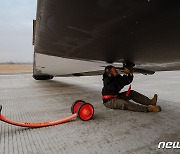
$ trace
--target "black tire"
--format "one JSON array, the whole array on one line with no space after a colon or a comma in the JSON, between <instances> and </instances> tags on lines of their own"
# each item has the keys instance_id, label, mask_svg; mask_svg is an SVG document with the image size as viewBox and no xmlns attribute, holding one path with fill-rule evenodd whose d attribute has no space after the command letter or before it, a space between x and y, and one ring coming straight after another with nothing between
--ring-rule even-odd
<instances>
[{"instance_id":1,"label":"black tire","mask_svg":"<svg viewBox=\"0 0 180 154\"><path fill-rule=\"evenodd\" d=\"M86 102L82 100L77 100L72 104L71 109L71 113L74 114L74 109L75 105L79 102L82 102L84 105ZM79 106L77 109L78 111Z\"/></svg>"},{"instance_id":2,"label":"black tire","mask_svg":"<svg viewBox=\"0 0 180 154\"><path fill-rule=\"evenodd\" d=\"M53 76L49 75L33 75L33 78L36 80L49 80L53 79Z\"/></svg>"},{"instance_id":3,"label":"black tire","mask_svg":"<svg viewBox=\"0 0 180 154\"><path fill-rule=\"evenodd\" d=\"M2 106L1 104L0 107L0 113L1 115Z\"/></svg>"}]
</instances>

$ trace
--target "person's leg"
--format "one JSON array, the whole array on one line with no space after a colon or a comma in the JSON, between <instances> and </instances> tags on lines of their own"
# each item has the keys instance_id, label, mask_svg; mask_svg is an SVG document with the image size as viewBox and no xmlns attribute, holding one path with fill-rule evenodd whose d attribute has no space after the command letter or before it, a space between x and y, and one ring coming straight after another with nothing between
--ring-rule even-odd
<instances>
[{"instance_id":1,"label":"person's leg","mask_svg":"<svg viewBox=\"0 0 180 154\"><path fill-rule=\"evenodd\" d=\"M116 98L114 99L113 99L103 104L108 108L115 109L128 110L140 112L148 112L147 106L136 104L127 100L125 100Z\"/></svg>"},{"instance_id":2,"label":"person's leg","mask_svg":"<svg viewBox=\"0 0 180 154\"><path fill-rule=\"evenodd\" d=\"M129 95L130 96L126 96L126 92L123 92L119 94L119 98L127 100L130 100L131 99L136 102L147 106L151 104L151 99L150 99L146 96L137 92L133 90L132 89Z\"/></svg>"},{"instance_id":3,"label":"person's leg","mask_svg":"<svg viewBox=\"0 0 180 154\"><path fill-rule=\"evenodd\" d=\"M121 99L113 98L115 99L112 99L109 101L103 104L108 108L115 109L119 109L123 110L124 108L124 106L125 100Z\"/></svg>"}]
</instances>

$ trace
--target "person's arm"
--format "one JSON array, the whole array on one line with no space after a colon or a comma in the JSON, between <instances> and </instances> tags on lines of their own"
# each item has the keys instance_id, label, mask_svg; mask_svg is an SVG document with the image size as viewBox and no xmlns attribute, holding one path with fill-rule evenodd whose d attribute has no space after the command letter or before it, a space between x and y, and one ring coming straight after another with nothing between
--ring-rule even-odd
<instances>
[{"instance_id":1,"label":"person's arm","mask_svg":"<svg viewBox=\"0 0 180 154\"><path fill-rule=\"evenodd\" d=\"M119 90L120 90L125 86L131 83L133 79L133 74L129 75L131 74L127 75L125 75L121 76L120 74L116 77L119 78L115 81L118 81L116 83Z\"/></svg>"},{"instance_id":2,"label":"person's arm","mask_svg":"<svg viewBox=\"0 0 180 154\"><path fill-rule=\"evenodd\" d=\"M126 85L130 84L133 80L133 76L134 78L133 74L127 74L123 75L123 81L125 85Z\"/></svg>"},{"instance_id":3,"label":"person's arm","mask_svg":"<svg viewBox=\"0 0 180 154\"><path fill-rule=\"evenodd\" d=\"M130 84L133 80L133 76L134 78L133 73L133 67L132 69L124 68L124 74L123 77L125 86L126 85Z\"/></svg>"}]
</instances>

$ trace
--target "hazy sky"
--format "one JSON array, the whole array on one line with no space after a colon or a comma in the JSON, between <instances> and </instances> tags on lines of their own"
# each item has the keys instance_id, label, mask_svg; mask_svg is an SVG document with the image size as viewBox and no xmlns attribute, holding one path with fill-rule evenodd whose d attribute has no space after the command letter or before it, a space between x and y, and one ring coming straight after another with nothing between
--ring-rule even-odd
<instances>
[{"instance_id":1,"label":"hazy sky","mask_svg":"<svg viewBox=\"0 0 180 154\"><path fill-rule=\"evenodd\" d=\"M17 62L32 62L33 58L32 34L32 20L35 19L36 12L37 0L0 0L0 62L10 62L8 61Z\"/></svg>"}]
</instances>

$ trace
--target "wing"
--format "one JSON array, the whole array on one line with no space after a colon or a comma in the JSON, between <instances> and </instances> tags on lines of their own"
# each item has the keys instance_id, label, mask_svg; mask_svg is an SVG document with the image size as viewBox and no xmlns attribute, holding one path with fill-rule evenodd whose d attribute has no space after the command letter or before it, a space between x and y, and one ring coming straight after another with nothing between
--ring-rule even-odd
<instances>
[{"instance_id":1,"label":"wing","mask_svg":"<svg viewBox=\"0 0 180 154\"><path fill-rule=\"evenodd\" d=\"M75 0L38 0L36 23L35 41L34 70L34 75L47 74L55 76L60 75L68 75L73 74L77 75L88 74L88 72L92 72L92 74L97 74L105 68L101 67L108 63L116 64L121 67L122 63L128 61L135 63L136 67L139 72L145 71L145 74L151 74L155 71L159 71L180 70L180 64L180 1L178 0L105 0ZM149 71L152 73L147 73Z\"/></svg>"}]
</instances>

